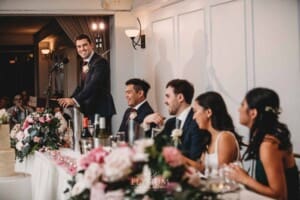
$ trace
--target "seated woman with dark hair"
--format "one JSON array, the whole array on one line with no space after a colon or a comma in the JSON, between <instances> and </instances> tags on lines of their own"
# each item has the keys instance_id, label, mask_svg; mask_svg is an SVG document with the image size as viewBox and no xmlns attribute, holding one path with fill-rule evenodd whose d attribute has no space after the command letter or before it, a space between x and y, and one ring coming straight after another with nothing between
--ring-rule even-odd
<instances>
[{"instance_id":1,"label":"seated woman with dark hair","mask_svg":"<svg viewBox=\"0 0 300 200\"><path fill-rule=\"evenodd\" d=\"M278 115L280 114L279 103L279 97L274 91L266 88L256 88L249 91L243 101L239 110L240 116L240 123L250 129L250 142L246 151L243 157L247 160L253 160L254 173L255 179L250 176L240 167L231 165L231 169L228 174L229 178L234 180L257 192L270 197L278 199L299 199L299 182L298 171L293 154L291 141L290 140L290 133L286 125L278 121Z\"/></svg>"},{"instance_id":2,"label":"seated woman with dark hair","mask_svg":"<svg viewBox=\"0 0 300 200\"><path fill-rule=\"evenodd\" d=\"M221 95L215 92L207 92L198 96L195 100L194 107L193 105L194 113L193 119L197 122L199 128L206 130L210 133L210 140L207 145L207 149L205 153L201 157L201 163L196 163L186 159L187 163L195 167L199 170L203 172L205 168L216 169L225 164L240 160L240 145L241 137L235 132L233 123L231 118L227 111L225 103Z\"/></svg>"}]
</instances>

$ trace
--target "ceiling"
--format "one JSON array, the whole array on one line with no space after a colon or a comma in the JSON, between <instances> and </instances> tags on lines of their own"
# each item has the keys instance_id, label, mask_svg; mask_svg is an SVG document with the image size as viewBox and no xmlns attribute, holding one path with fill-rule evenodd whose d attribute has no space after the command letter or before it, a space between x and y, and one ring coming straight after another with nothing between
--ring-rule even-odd
<instances>
[{"instance_id":1,"label":"ceiling","mask_svg":"<svg viewBox=\"0 0 300 200\"><path fill-rule=\"evenodd\" d=\"M0 19L0 35L11 34L33 34L40 30L43 26L50 22L50 20L54 17L45 17L19 16L1 16Z\"/></svg>"},{"instance_id":2,"label":"ceiling","mask_svg":"<svg viewBox=\"0 0 300 200\"><path fill-rule=\"evenodd\" d=\"M33 43L33 35L37 32L44 26L48 24L53 18L54 17L44 16L40 17L26 16L0 16L0 44L9 46L12 45L12 46L19 45L32 45Z\"/></svg>"},{"instance_id":3,"label":"ceiling","mask_svg":"<svg viewBox=\"0 0 300 200\"><path fill-rule=\"evenodd\" d=\"M3 45L7 46L8 45L33 45L33 35L37 32L44 26L48 24L54 17L52 16L0 16L0 46ZM126 0L131 4L133 9L137 9L140 7L146 6L150 7L154 4L160 6L165 6L169 4L175 3L183 0Z\"/></svg>"}]
</instances>

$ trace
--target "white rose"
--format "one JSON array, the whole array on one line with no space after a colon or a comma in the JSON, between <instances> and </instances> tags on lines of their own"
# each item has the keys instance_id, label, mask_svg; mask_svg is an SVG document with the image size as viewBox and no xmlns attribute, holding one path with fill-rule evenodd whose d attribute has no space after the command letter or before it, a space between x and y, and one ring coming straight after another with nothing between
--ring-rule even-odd
<instances>
[{"instance_id":1,"label":"white rose","mask_svg":"<svg viewBox=\"0 0 300 200\"><path fill-rule=\"evenodd\" d=\"M17 141L16 148L18 151L21 151L24 145L23 144L20 140L18 143Z\"/></svg>"},{"instance_id":2,"label":"white rose","mask_svg":"<svg viewBox=\"0 0 300 200\"><path fill-rule=\"evenodd\" d=\"M17 133L20 131L21 125L20 124L16 124L12 129L10 133L10 137L13 138L15 138Z\"/></svg>"},{"instance_id":3,"label":"white rose","mask_svg":"<svg viewBox=\"0 0 300 200\"><path fill-rule=\"evenodd\" d=\"M147 162L149 159L148 160L149 156L149 155L145 153L140 152L136 152L133 156L133 161L136 162L143 162L143 161Z\"/></svg>"},{"instance_id":4,"label":"white rose","mask_svg":"<svg viewBox=\"0 0 300 200\"><path fill-rule=\"evenodd\" d=\"M182 132L183 133L181 129L174 129L172 132L171 136L173 139L175 138L179 139L178 138L182 136Z\"/></svg>"},{"instance_id":5,"label":"white rose","mask_svg":"<svg viewBox=\"0 0 300 200\"><path fill-rule=\"evenodd\" d=\"M109 182L114 182L118 180L120 180L127 176L131 171L132 163L132 154L133 154L130 148L128 147L122 147L114 149L105 159L105 162L103 168L104 170L103 175L103 179Z\"/></svg>"},{"instance_id":6,"label":"white rose","mask_svg":"<svg viewBox=\"0 0 300 200\"><path fill-rule=\"evenodd\" d=\"M77 182L74 186L71 191L71 196L75 196L78 195L84 191L85 188L86 190L86 185L84 181L79 181L81 182Z\"/></svg>"},{"instance_id":7,"label":"white rose","mask_svg":"<svg viewBox=\"0 0 300 200\"><path fill-rule=\"evenodd\" d=\"M61 113L62 112L56 112L54 118L55 116L58 120L59 118L60 124L60 125L58 129L59 134L60 133L63 133L67 128L67 122Z\"/></svg>"},{"instance_id":8,"label":"white rose","mask_svg":"<svg viewBox=\"0 0 300 200\"><path fill-rule=\"evenodd\" d=\"M180 138L182 135L183 134L182 129L174 129L171 134L172 139L174 142L174 144L177 148L178 144L180 144Z\"/></svg>"},{"instance_id":9,"label":"white rose","mask_svg":"<svg viewBox=\"0 0 300 200\"><path fill-rule=\"evenodd\" d=\"M29 136L30 135L29 130L29 128L33 127L31 126L27 126L29 127L25 129L24 132L24 136L25 138Z\"/></svg>"},{"instance_id":10,"label":"white rose","mask_svg":"<svg viewBox=\"0 0 300 200\"><path fill-rule=\"evenodd\" d=\"M88 73L89 69L89 66L88 65L84 65L82 68L82 70L84 73Z\"/></svg>"},{"instance_id":11,"label":"white rose","mask_svg":"<svg viewBox=\"0 0 300 200\"><path fill-rule=\"evenodd\" d=\"M137 112L134 111L130 113L129 118L130 119L135 119L137 116Z\"/></svg>"},{"instance_id":12,"label":"white rose","mask_svg":"<svg viewBox=\"0 0 300 200\"><path fill-rule=\"evenodd\" d=\"M24 132L20 130L21 131L17 132L16 137L18 141L24 140L23 139L25 136Z\"/></svg>"},{"instance_id":13,"label":"white rose","mask_svg":"<svg viewBox=\"0 0 300 200\"><path fill-rule=\"evenodd\" d=\"M91 163L87 169L86 170L84 174L84 178L85 182L89 184L90 185L92 185L98 178L103 172L103 168L97 163Z\"/></svg>"},{"instance_id":14,"label":"white rose","mask_svg":"<svg viewBox=\"0 0 300 200\"><path fill-rule=\"evenodd\" d=\"M140 140L136 140L134 143L134 150L137 152L144 152L146 148L152 146L154 144L154 140L152 139L142 139Z\"/></svg>"},{"instance_id":15,"label":"white rose","mask_svg":"<svg viewBox=\"0 0 300 200\"><path fill-rule=\"evenodd\" d=\"M116 190L108 192L105 194L105 198L103 199L108 200L123 200L124 198L124 194L123 190Z\"/></svg>"},{"instance_id":16,"label":"white rose","mask_svg":"<svg viewBox=\"0 0 300 200\"><path fill-rule=\"evenodd\" d=\"M151 185L151 171L148 165L144 165L142 174L141 179L143 181L139 184L138 185L135 189L135 193L138 194L144 194L150 189Z\"/></svg>"}]
</instances>

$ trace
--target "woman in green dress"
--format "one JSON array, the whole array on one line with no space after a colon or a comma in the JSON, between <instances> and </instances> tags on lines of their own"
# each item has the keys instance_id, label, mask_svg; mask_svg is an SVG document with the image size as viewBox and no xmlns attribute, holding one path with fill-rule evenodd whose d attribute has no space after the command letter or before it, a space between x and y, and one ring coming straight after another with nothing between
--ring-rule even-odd
<instances>
[{"instance_id":1,"label":"woman in green dress","mask_svg":"<svg viewBox=\"0 0 300 200\"><path fill-rule=\"evenodd\" d=\"M293 154L292 145L290 139L290 131L286 125L278 121L278 117L280 113L279 102L279 98L275 91L265 88L254 88L248 92L239 109L240 117L240 123L250 129L250 141L247 149L243 157L246 160L252 160L253 178L246 173L243 169L235 165L230 165L231 169L228 173L229 178L243 184L248 188L267 196L278 199L299 199L299 182L298 171Z\"/></svg>"}]
</instances>

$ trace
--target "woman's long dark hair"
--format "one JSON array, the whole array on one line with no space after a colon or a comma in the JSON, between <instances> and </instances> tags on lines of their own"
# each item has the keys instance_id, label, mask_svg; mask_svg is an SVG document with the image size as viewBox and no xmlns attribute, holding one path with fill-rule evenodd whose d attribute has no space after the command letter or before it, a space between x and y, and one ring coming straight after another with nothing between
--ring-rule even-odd
<instances>
[{"instance_id":1,"label":"woman's long dark hair","mask_svg":"<svg viewBox=\"0 0 300 200\"><path fill-rule=\"evenodd\" d=\"M250 140L248 148L243 156L246 160L251 159L255 159L259 158L259 149L262 142L266 134L270 134L277 138L280 141L279 148L280 149L292 151L292 145L290 141L290 132L285 124L278 122L278 116L280 113L280 102L279 97L276 92L270 89L264 88L254 88L246 94L245 100L248 105L248 109L257 109L257 115L251 128L250 129Z\"/></svg>"},{"instance_id":2,"label":"woman's long dark hair","mask_svg":"<svg viewBox=\"0 0 300 200\"><path fill-rule=\"evenodd\" d=\"M195 100L197 103L205 109L211 109L212 111L211 122L212 120L212 127L217 130L222 131L224 131L223 130L232 132L235 136L239 144L239 147L241 147L241 136L236 133L235 130L232 119L227 111L227 109L224 101L221 95L216 92L210 91L202 94L198 96Z\"/></svg>"}]
</instances>

